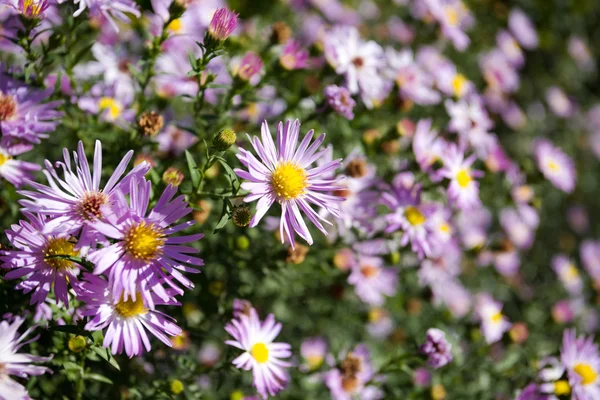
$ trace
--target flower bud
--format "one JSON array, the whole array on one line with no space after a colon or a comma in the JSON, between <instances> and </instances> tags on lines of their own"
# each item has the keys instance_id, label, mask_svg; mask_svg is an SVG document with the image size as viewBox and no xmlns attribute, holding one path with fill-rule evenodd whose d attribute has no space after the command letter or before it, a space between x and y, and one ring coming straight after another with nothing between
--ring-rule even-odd
<instances>
[{"instance_id":1,"label":"flower bud","mask_svg":"<svg viewBox=\"0 0 600 400\"><path fill-rule=\"evenodd\" d=\"M223 7L224 8L220 8L214 13L208 29L210 36L216 40L221 41L225 40L234 31L238 24L238 14Z\"/></svg>"},{"instance_id":2,"label":"flower bud","mask_svg":"<svg viewBox=\"0 0 600 400\"><path fill-rule=\"evenodd\" d=\"M175 379L171 381L170 385L170 389L173 394L177 395L183 392L184 390L184 385L180 380L176 379Z\"/></svg>"},{"instance_id":3,"label":"flower bud","mask_svg":"<svg viewBox=\"0 0 600 400\"><path fill-rule=\"evenodd\" d=\"M163 116L153 111L142 113L138 121L138 129L141 134L145 136L152 137L156 136L160 132L164 125L164 121Z\"/></svg>"},{"instance_id":4,"label":"flower bud","mask_svg":"<svg viewBox=\"0 0 600 400\"><path fill-rule=\"evenodd\" d=\"M237 136L235 131L227 128L222 130L214 137L213 142L213 146L216 150L221 151L225 151L230 147L236 142Z\"/></svg>"},{"instance_id":5,"label":"flower bud","mask_svg":"<svg viewBox=\"0 0 600 400\"><path fill-rule=\"evenodd\" d=\"M69 340L68 345L69 350L70 350L75 353L78 353L82 351L86 348L87 342L85 337L79 335L73 337Z\"/></svg>"},{"instance_id":6,"label":"flower bud","mask_svg":"<svg viewBox=\"0 0 600 400\"><path fill-rule=\"evenodd\" d=\"M240 79L244 81L248 81L260 72L263 66L263 63L260 57L254 53L248 52L243 58L240 63L239 68L237 74Z\"/></svg>"},{"instance_id":7,"label":"flower bud","mask_svg":"<svg viewBox=\"0 0 600 400\"><path fill-rule=\"evenodd\" d=\"M250 240L245 236L240 236L236 238L236 247L240 250L246 250L249 248L250 244Z\"/></svg>"},{"instance_id":8,"label":"flower bud","mask_svg":"<svg viewBox=\"0 0 600 400\"><path fill-rule=\"evenodd\" d=\"M165 184L169 184L175 186L179 186L182 182L184 178L184 174L178 169L174 167L169 167L163 174L162 179Z\"/></svg>"},{"instance_id":9,"label":"flower bud","mask_svg":"<svg viewBox=\"0 0 600 400\"><path fill-rule=\"evenodd\" d=\"M235 225L239 227L244 227L249 225L252 215L250 209L246 205L242 205L233 208L232 213L232 219Z\"/></svg>"}]
</instances>

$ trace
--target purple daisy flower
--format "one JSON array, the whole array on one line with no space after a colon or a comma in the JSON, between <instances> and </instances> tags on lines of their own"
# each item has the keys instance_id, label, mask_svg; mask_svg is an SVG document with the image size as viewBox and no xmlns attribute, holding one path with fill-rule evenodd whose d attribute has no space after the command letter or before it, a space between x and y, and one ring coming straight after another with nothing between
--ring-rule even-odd
<instances>
[{"instance_id":1,"label":"purple daisy flower","mask_svg":"<svg viewBox=\"0 0 600 400\"><path fill-rule=\"evenodd\" d=\"M592 336L588 337L584 336L576 337L576 331L573 329L564 331L560 360L562 364L566 369L569 382L574 399L583 400L590 400L600 398L600 354Z\"/></svg>"},{"instance_id":2,"label":"purple daisy flower","mask_svg":"<svg viewBox=\"0 0 600 400\"><path fill-rule=\"evenodd\" d=\"M261 396L266 399L269 395L273 396L285 388L290 378L284 368L291 367L291 363L280 360L291 356L291 344L273 341L281 331L282 325L276 322L273 314L269 314L263 323L261 322L255 309L251 308L248 315L242 314L226 325L225 330L236 340L228 340L224 342L245 352L232 361L236 367L247 371L253 369L254 385Z\"/></svg>"},{"instance_id":3,"label":"purple daisy flower","mask_svg":"<svg viewBox=\"0 0 600 400\"><path fill-rule=\"evenodd\" d=\"M93 222L104 219L107 208L114 202L114 195L120 188L129 189L129 181L135 176L142 176L151 168L146 162L137 166L120 181L133 154L132 150L125 155L104 187L100 190L100 185L102 166L102 150L100 141L96 141L94 156L93 170L91 171L84 151L83 142L79 141L77 152L73 152L74 169L72 168L70 155L67 149L63 149L64 162L57 162L56 166L63 170L64 180L59 177L53 165L47 159L45 162L46 170L43 171L48 181L49 186L30 181L29 185L36 191L25 190L18 192L29 199L19 201L25 211L53 216L51 220L46 222L46 229L51 230L60 226L63 231L72 232L84 227L79 245L85 245L89 242L94 240L96 234L90 227Z\"/></svg>"},{"instance_id":4,"label":"purple daisy flower","mask_svg":"<svg viewBox=\"0 0 600 400\"><path fill-rule=\"evenodd\" d=\"M479 198L479 183L474 179L483 176L482 171L472 169L471 167L477 158L474 154L466 158L462 149L458 146L454 144L449 144L443 155L444 166L440 171L440 175L450 179L450 183L448 189L448 197L458 208L467 210L477 208L482 204Z\"/></svg>"},{"instance_id":5,"label":"purple daisy flower","mask_svg":"<svg viewBox=\"0 0 600 400\"><path fill-rule=\"evenodd\" d=\"M310 130L297 148L297 143L300 130L300 122L296 120L278 124L276 147L266 121L262 125L261 131L262 141L258 137L250 138L252 145L260 160L248 151L241 149L238 158L248 170L236 169L236 174L247 181L240 186L251 193L245 197L244 202L258 201L255 214L250 223L251 227L255 227L276 200L283 207L280 223L280 232L282 240L288 239L293 248L295 243L294 231L311 245L313 240L301 214L301 210L317 228L327 236L327 232L319 220L332 224L315 212L310 204L314 204L339 218L338 203L344 199L327 193L342 188L335 179L329 179L325 177L341 165L341 159L333 160L318 167L308 168L327 153L327 149L316 152L326 137L324 132L310 145L314 132Z\"/></svg>"},{"instance_id":6,"label":"purple daisy flower","mask_svg":"<svg viewBox=\"0 0 600 400\"><path fill-rule=\"evenodd\" d=\"M79 8L73 15L77 17L82 14L85 9L89 9L90 15L95 18L102 17L106 18L116 31L119 31L116 19L127 23L131 22L127 12L139 18L141 14L136 3L132 0L74 0L74 4L79 4ZM64 0L60 0L59 3L66 1Z\"/></svg>"},{"instance_id":7,"label":"purple daisy flower","mask_svg":"<svg viewBox=\"0 0 600 400\"><path fill-rule=\"evenodd\" d=\"M347 88L334 85L328 85L324 90L325 99L328 105L336 112L351 121L354 117L353 110L356 104L356 103L352 97L350 92Z\"/></svg>"},{"instance_id":8,"label":"purple daisy flower","mask_svg":"<svg viewBox=\"0 0 600 400\"><path fill-rule=\"evenodd\" d=\"M37 336L25 342L23 341L35 327L31 327L20 336L17 331L24 321L23 317L16 317L11 323L4 321L0 321L0 366L2 366L0 373L0 399L23 400L30 399L28 394L26 388L16 381L11 379L8 375L12 375L22 378L27 378L34 375L41 375L51 370L46 367L32 365L29 363L50 361L52 357L42 357L24 353L16 353L21 347L36 340Z\"/></svg>"},{"instance_id":9,"label":"purple daisy flower","mask_svg":"<svg viewBox=\"0 0 600 400\"><path fill-rule=\"evenodd\" d=\"M445 334L442 330L434 328L427 329L426 342L420 347L420 351L428 357L428 363L433 369L438 369L451 362L453 358L451 350L452 346L445 338Z\"/></svg>"},{"instance_id":10,"label":"purple daisy flower","mask_svg":"<svg viewBox=\"0 0 600 400\"><path fill-rule=\"evenodd\" d=\"M301 345L300 351L301 355L305 362L303 365L304 369L309 371L318 369L323 363L327 354L327 349L328 347L327 342L324 338L320 337L311 337L304 340Z\"/></svg>"},{"instance_id":11,"label":"purple daisy flower","mask_svg":"<svg viewBox=\"0 0 600 400\"><path fill-rule=\"evenodd\" d=\"M307 67L308 63L309 54L307 50L303 48L301 44L297 40L292 39L287 42L283 48L282 53L279 60L282 67L288 70L302 69Z\"/></svg>"},{"instance_id":12,"label":"purple daisy flower","mask_svg":"<svg viewBox=\"0 0 600 400\"><path fill-rule=\"evenodd\" d=\"M574 164L571 158L564 153L560 148L553 145L549 140L539 138L534 144L534 152L538 167L546 179L547 179L557 188L569 194L574 190L576 182L576 172Z\"/></svg>"},{"instance_id":13,"label":"purple daisy flower","mask_svg":"<svg viewBox=\"0 0 600 400\"><path fill-rule=\"evenodd\" d=\"M12 269L5 275L6 279L26 278L15 287L27 293L33 291L30 304L36 304L43 303L52 288L58 302L68 306L68 282L72 285L77 284L78 267L74 262L57 256L78 256L79 252L76 248L76 240L62 230L46 231L47 220L45 216L35 215L28 212L23 212L28 221L21 220L18 224L12 225L10 229L5 232L10 242L16 249L3 251L0 258L3 268Z\"/></svg>"},{"instance_id":14,"label":"purple daisy flower","mask_svg":"<svg viewBox=\"0 0 600 400\"><path fill-rule=\"evenodd\" d=\"M195 220L169 226L193 211L184 200L184 195L173 198L177 191L176 187L169 185L165 190L152 210L148 212L151 188L151 182L137 177L130 181L129 203L121 190L116 193L113 213L107 216L107 222L98 221L92 226L102 234L114 240L113 244L90 254L88 259L95 264L94 275L106 273L109 278L113 297L117 302L119 299L136 301L140 293L147 307L154 310L154 299L153 292L164 301L168 301L171 297L163 287L163 283L167 283L175 293L182 294L183 290L173 283L173 279L190 289L195 285L180 272L199 273L196 269L183 264L189 264L200 266L204 265L203 260L191 255L199 251L195 248L181 244L199 240L204 236L200 234L172 237L171 235L193 225Z\"/></svg>"},{"instance_id":15,"label":"purple daisy flower","mask_svg":"<svg viewBox=\"0 0 600 400\"><path fill-rule=\"evenodd\" d=\"M0 127L3 137L19 142L39 143L41 138L48 138L48 132L54 131L59 122L57 120L63 114L55 109L62 103L58 101L43 103L52 93L51 89L42 91L33 89L9 78L0 72Z\"/></svg>"},{"instance_id":16,"label":"purple daisy flower","mask_svg":"<svg viewBox=\"0 0 600 400\"><path fill-rule=\"evenodd\" d=\"M485 339L488 344L491 344L501 340L504 333L510 329L512 325L506 317L502 313L503 304L495 300L488 293L481 293L477 295L476 304L476 314L481 323L481 329Z\"/></svg>"},{"instance_id":17,"label":"purple daisy flower","mask_svg":"<svg viewBox=\"0 0 600 400\"><path fill-rule=\"evenodd\" d=\"M33 178L32 172L40 170L41 168L38 164L14 159L13 157L29 151L30 146L21 144L13 145L12 146L7 143L11 140L5 136L0 142L0 176L18 188Z\"/></svg>"},{"instance_id":18,"label":"purple daisy flower","mask_svg":"<svg viewBox=\"0 0 600 400\"><path fill-rule=\"evenodd\" d=\"M359 256L357 261L353 267L352 272L349 276L348 283L354 285L356 293L361 300L371 305L378 306L383 305L386 296L392 296L396 293L398 280L397 273L394 268L387 268L383 266L383 259L378 257L364 256Z\"/></svg>"},{"instance_id":19,"label":"purple daisy flower","mask_svg":"<svg viewBox=\"0 0 600 400\"><path fill-rule=\"evenodd\" d=\"M175 337L182 333L182 329L176 325L173 318L159 311L149 309L144 306L142 294L135 296L128 300L113 296L107 281L100 277L90 274L85 274L84 279L77 289L78 299L85 303L85 308L81 314L90 318L84 329L91 331L107 329L104 335L103 347L111 349L112 354L120 354L124 351L130 358L141 355L145 350L150 352L151 346L146 330L150 332L167 346L171 347L172 343L169 336ZM166 301L152 294L153 298L152 304L161 305L178 305L175 299L169 295Z\"/></svg>"}]
</instances>

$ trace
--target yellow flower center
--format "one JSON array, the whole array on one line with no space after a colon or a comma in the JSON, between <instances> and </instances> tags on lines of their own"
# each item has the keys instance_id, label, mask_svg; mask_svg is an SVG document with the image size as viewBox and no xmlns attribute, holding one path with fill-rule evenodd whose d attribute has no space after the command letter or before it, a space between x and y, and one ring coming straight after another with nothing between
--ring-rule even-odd
<instances>
[{"instance_id":1,"label":"yellow flower center","mask_svg":"<svg viewBox=\"0 0 600 400\"><path fill-rule=\"evenodd\" d=\"M271 176L271 184L275 192L280 199L288 200L295 199L302 195L308 185L308 178L305 170L296 164L288 161L286 161L279 164Z\"/></svg>"},{"instance_id":2,"label":"yellow flower center","mask_svg":"<svg viewBox=\"0 0 600 400\"><path fill-rule=\"evenodd\" d=\"M451 229L450 225L444 222L440 224L439 229L442 233L447 234L451 233Z\"/></svg>"},{"instance_id":3,"label":"yellow flower center","mask_svg":"<svg viewBox=\"0 0 600 400\"><path fill-rule=\"evenodd\" d=\"M38 5L38 0L24 0L23 3L23 11L27 13L30 16L35 17L39 15L41 10L41 8L39 4Z\"/></svg>"},{"instance_id":4,"label":"yellow flower center","mask_svg":"<svg viewBox=\"0 0 600 400\"><path fill-rule=\"evenodd\" d=\"M444 11L449 25L455 26L458 24L459 20L459 15L457 11L454 7L450 6L446 6Z\"/></svg>"},{"instance_id":5,"label":"yellow flower center","mask_svg":"<svg viewBox=\"0 0 600 400\"><path fill-rule=\"evenodd\" d=\"M269 351L267 347L264 343L257 343L252 346L252 347L250 352L252 356L258 363L262 363L267 362L267 361L269 357Z\"/></svg>"},{"instance_id":6,"label":"yellow flower center","mask_svg":"<svg viewBox=\"0 0 600 400\"><path fill-rule=\"evenodd\" d=\"M183 25L181 19L175 19L168 24L167 29L172 32L174 33L178 33L183 29Z\"/></svg>"},{"instance_id":7,"label":"yellow flower center","mask_svg":"<svg viewBox=\"0 0 600 400\"><path fill-rule=\"evenodd\" d=\"M111 119L115 119L119 117L122 112L122 107L120 103L116 99L109 97L102 97L98 102L98 106L101 111L108 110L110 115Z\"/></svg>"},{"instance_id":8,"label":"yellow flower center","mask_svg":"<svg viewBox=\"0 0 600 400\"><path fill-rule=\"evenodd\" d=\"M63 271L71 268L73 264L71 260L57 257L55 256L78 256L78 251L74 251L75 243L71 242L66 238L51 238L48 242L44 251L44 261L54 269L59 271Z\"/></svg>"},{"instance_id":9,"label":"yellow flower center","mask_svg":"<svg viewBox=\"0 0 600 400\"><path fill-rule=\"evenodd\" d=\"M308 365L311 370L314 370L320 367L323 362L323 357L318 355L309 355L306 359Z\"/></svg>"},{"instance_id":10,"label":"yellow flower center","mask_svg":"<svg viewBox=\"0 0 600 400\"><path fill-rule=\"evenodd\" d=\"M459 73L457 73L453 79L452 82L452 87L454 91L454 95L457 97L462 97L465 86L468 81L464 75Z\"/></svg>"},{"instance_id":11,"label":"yellow flower center","mask_svg":"<svg viewBox=\"0 0 600 400\"><path fill-rule=\"evenodd\" d=\"M571 281L578 278L579 277L579 273L577 269L573 264L569 264L566 271L566 279L570 281Z\"/></svg>"},{"instance_id":12,"label":"yellow flower center","mask_svg":"<svg viewBox=\"0 0 600 400\"><path fill-rule=\"evenodd\" d=\"M460 187L465 188L471 183L472 179L469 170L465 169L461 169L456 175L456 179Z\"/></svg>"},{"instance_id":13,"label":"yellow flower center","mask_svg":"<svg viewBox=\"0 0 600 400\"><path fill-rule=\"evenodd\" d=\"M593 383L597 380L598 374L590 364L580 363L575 365L573 369L577 374L581 376L583 385L587 385Z\"/></svg>"},{"instance_id":14,"label":"yellow flower center","mask_svg":"<svg viewBox=\"0 0 600 400\"><path fill-rule=\"evenodd\" d=\"M1 152L0 153L0 166L1 166L5 163L12 158L10 155L5 154Z\"/></svg>"},{"instance_id":15,"label":"yellow flower center","mask_svg":"<svg viewBox=\"0 0 600 400\"><path fill-rule=\"evenodd\" d=\"M493 315L492 315L491 319L494 323L498 323L502 321L503 316L501 312L498 312Z\"/></svg>"},{"instance_id":16,"label":"yellow flower center","mask_svg":"<svg viewBox=\"0 0 600 400\"><path fill-rule=\"evenodd\" d=\"M132 226L125 235L125 248L128 253L138 260L149 261L154 259L162 253L162 246L165 241L164 234L161 228L158 227L153 224L147 224L146 222L142 222L137 225Z\"/></svg>"},{"instance_id":17,"label":"yellow flower center","mask_svg":"<svg viewBox=\"0 0 600 400\"><path fill-rule=\"evenodd\" d=\"M135 302L131 298L131 297L127 300L123 300L123 297L114 307L116 312L121 316L125 318L128 318L147 313L148 310L144 306L142 297L140 293L137 293Z\"/></svg>"},{"instance_id":18,"label":"yellow flower center","mask_svg":"<svg viewBox=\"0 0 600 400\"><path fill-rule=\"evenodd\" d=\"M383 318L385 314L383 310L379 308L374 308L370 310L368 314L368 318L369 322L374 323L378 322L379 321Z\"/></svg>"},{"instance_id":19,"label":"yellow flower center","mask_svg":"<svg viewBox=\"0 0 600 400\"><path fill-rule=\"evenodd\" d=\"M408 221L411 225L416 226L422 225L425 222L426 218L416 207L410 206L406 208L405 212L405 216Z\"/></svg>"},{"instance_id":20,"label":"yellow flower center","mask_svg":"<svg viewBox=\"0 0 600 400\"><path fill-rule=\"evenodd\" d=\"M571 389L569 384L568 381L564 380L559 380L554 383L554 391L557 396L567 395L570 393Z\"/></svg>"},{"instance_id":21,"label":"yellow flower center","mask_svg":"<svg viewBox=\"0 0 600 400\"><path fill-rule=\"evenodd\" d=\"M367 265L361 267L360 270L361 273L364 277L369 278L375 277L379 272L379 268L372 266Z\"/></svg>"},{"instance_id":22,"label":"yellow flower center","mask_svg":"<svg viewBox=\"0 0 600 400\"><path fill-rule=\"evenodd\" d=\"M547 163L547 167L553 172L557 173L560 169L559 165L553 160L549 160Z\"/></svg>"}]
</instances>

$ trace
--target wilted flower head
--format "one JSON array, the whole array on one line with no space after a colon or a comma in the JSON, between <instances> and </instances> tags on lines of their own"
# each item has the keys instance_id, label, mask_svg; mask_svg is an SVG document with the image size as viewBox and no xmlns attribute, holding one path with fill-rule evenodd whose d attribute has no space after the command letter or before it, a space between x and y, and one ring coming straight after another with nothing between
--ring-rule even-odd
<instances>
[{"instance_id":1,"label":"wilted flower head","mask_svg":"<svg viewBox=\"0 0 600 400\"><path fill-rule=\"evenodd\" d=\"M238 18L239 14L237 14L233 11L228 10L228 9L224 7L218 9L213 15L212 19L208 28L208 32L214 39L219 40L224 40L228 38L230 34L234 31L238 24Z\"/></svg>"},{"instance_id":2,"label":"wilted flower head","mask_svg":"<svg viewBox=\"0 0 600 400\"><path fill-rule=\"evenodd\" d=\"M375 400L384 398L383 392L377 387L367 385L375 375L375 371L370 357L370 353L365 344L359 344L351 351L346 354L344 358L339 364L338 368L334 368L325 374L324 379L325 383L328 387L334 400L350 400L354 397Z\"/></svg>"}]
</instances>

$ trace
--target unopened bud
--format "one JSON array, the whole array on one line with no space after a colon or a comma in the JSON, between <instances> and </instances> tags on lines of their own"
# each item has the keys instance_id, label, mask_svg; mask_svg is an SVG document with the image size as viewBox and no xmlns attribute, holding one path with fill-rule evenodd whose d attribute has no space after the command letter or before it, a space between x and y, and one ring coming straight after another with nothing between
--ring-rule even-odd
<instances>
[{"instance_id":1,"label":"unopened bud","mask_svg":"<svg viewBox=\"0 0 600 400\"><path fill-rule=\"evenodd\" d=\"M78 335L73 337L69 340L68 345L69 350L70 350L75 353L78 353L85 349L87 344L86 338L82 336Z\"/></svg>"},{"instance_id":2,"label":"unopened bud","mask_svg":"<svg viewBox=\"0 0 600 400\"><path fill-rule=\"evenodd\" d=\"M179 186L182 182L184 178L184 174L178 169L174 167L169 167L163 174L162 179L165 184L169 184L175 186Z\"/></svg>"},{"instance_id":3,"label":"unopened bud","mask_svg":"<svg viewBox=\"0 0 600 400\"><path fill-rule=\"evenodd\" d=\"M216 40L223 41L234 31L238 24L238 14L223 7L224 8L220 8L214 13L208 29L208 33Z\"/></svg>"},{"instance_id":4,"label":"unopened bud","mask_svg":"<svg viewBox=\"0 0 600 400\"><path fill-rule=\"evenodd\" d=\"M184 390L184 385L180 380L176 379L175 379L171 381L170 385L170 389L172 393L176 395L182 393Z\"/></svg>"},{"instance_id":5,"label":"unopened bud","mask_svg":"<svg viewBox=\"0 0 600 400\"><path fill-rule=\"evenodd\" d=\"M214 137L213 142L213 146L216 150L221 151L225 151L230 147L236 142L237 136L235 131L231 129L223 129Z\"/></svg>"}]
</instances>

